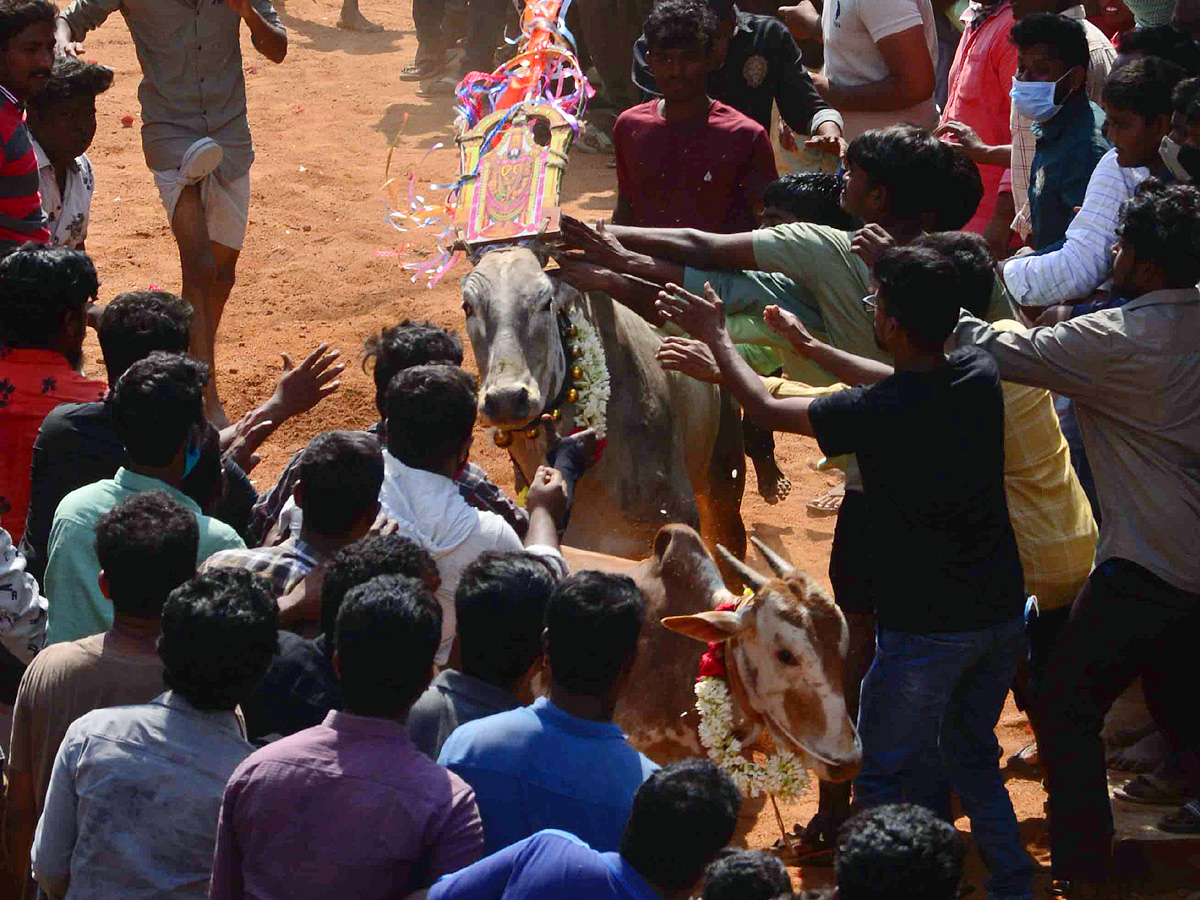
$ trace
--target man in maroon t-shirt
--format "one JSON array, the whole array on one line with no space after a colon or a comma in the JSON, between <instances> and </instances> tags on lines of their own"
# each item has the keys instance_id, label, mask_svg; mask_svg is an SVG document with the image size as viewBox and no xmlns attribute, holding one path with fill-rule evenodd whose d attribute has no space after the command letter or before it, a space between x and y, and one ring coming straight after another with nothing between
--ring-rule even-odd
<instances>
[{"instance_id":1,"label":"man in maroon t-shirt","mask_svg":"<svg viewBox=\"0 0 1200 900\"><path fill-rule=\"evenodd\" d=\"M768 134L759 123L707 95L707 75L714 65L713 52L718 26L717 18L704 0L660 0L646 20L644 32L649 49L649 63L663 97L634 107L621 114L614 128L619 202L613 220L616 224L649 227L687 227L728 234L754 229L754 211L767 184L778 178Z\"/></svg>"}]
</instances>

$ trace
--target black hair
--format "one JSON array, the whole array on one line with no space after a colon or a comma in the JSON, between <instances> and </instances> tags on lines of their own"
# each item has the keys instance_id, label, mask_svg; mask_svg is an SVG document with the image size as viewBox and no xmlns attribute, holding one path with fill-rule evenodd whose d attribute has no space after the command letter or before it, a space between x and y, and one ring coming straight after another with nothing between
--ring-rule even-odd
<instances>
[{"instance_id":1,"label":"black hair","mask_svg":"<svg viewBox=\"0 0 1200 900\"><path fill-rule=\"evenodd\" d=\"M184 353L189 349L193 314L191 305L173 293L159 290L136 290L120 294L104 307L97 331L110 386L114 384L130 365L156 351Z\"/></svg>"},{"instance_id":2,"label":"black hair","mask_svg":"<svg viewBox=\"0 0 1200 900\"><path fill-rule=\"evenodd\" d=\"M388 451L399 461L410 467L432 471L437 470L469 440L476 418L477 381L475 376L455 366L441 365L420 365L402 371L393 378L387 392Z\"/></svg>"},{"instance_id":3,"label":"black hair","mask_svg":"<svg viewBox=\"0 0 1200 900\"><path fill-rule=\"evenodd\" d=\"M1188 76L1200 74L1200 45L1184 30L1174 25L1166 24L1137 28L1121 33L1116 40L1118 53L1122 55L1135 54L1157 57L1174 63L1184 69Z\"/></svg>"},{"instance_id":4,"label":"black hair","mask_svg":"<svg viewBox=\"0 0 1200 900\"><path fill-rule=\"evenodd\" d=\"M1088 68L1090 59L1086 32L1081 22L1054 13L1039 12L1029 14L1013 24L1010 33L1010 41L1020 49L1029 49L1036 46L1047 46L1061 63L1069 70L1076 67Z\"/></svg>"},{"instance_id":5,"label":"black hair","mask_svg":"<svg viewBox=\"0 0 1200 900\"><path fill-rule=\"evenodd\" d=\"M384 475L384 465L380 446L374 435L352 431L330 431L318 435L311 440L302 453L297 468L297 483L301 486L304 528L327 537L338 537L346 534L368 514L373 514L378 505L378 498Z\"/></svg>"},{"instance_id":6,"label":"black hair","mask_svg":"<svg viewBox=\"0 0 1200 900\"><path fill-rule=\"evenodd\" d=\"M644 23L643 33L652 55L655 50L676 50L702 46L707 51L715 45L720 19L705 0L659 0L652 8Z\"/></svg>"},{"instance_id":7,"label":"black hair","mask_svg":"<svg viewBox=\"0 0 1200 900\"><path fill-rule=\"evenodd\" d=\"M1173 112L1178 112L1189 120L1200 116L1200 76L1180 81L1175 87L1172 93L1172 102Z\"/></svg>"},{"instance_id":8,"label":"black hair","mask_svg":"<svg viewBox=\"0 0 1200 900\"><path fill-rule=\"evenodd\" d=\"M340 684L347 711L358 715L388 717L404 713L428 686L435 654L441 641L442 610L431 592L418 579L382 574L354 588L346 596L336 620L336 646Z\"/></svg>"},{"instance_id":9,"label":"black hair","mask_svg":"<svg viewBox=\"0 0 1200 900\"><path fill-rule=\"evenodd\" d=\"M388 385L398 372L414 366L440 364L461 366L463 359L463 348L457 336L431 322L419 322L406 319L394 326L383 328L378 336L374 335L365 340L363 366L365 372L368 361L373 361L372 371L376 392L376 406L381 416L386 416L386 398Z\"/></svg>"},{"instance_id":10,"label":"black hair","mask_svg":"<svg viewBox=\"0 0 1200 900\"><path fill-rule=\"evenodd\" d=\"M457 631L464 673L498 686L508 688L518 681L542 654L541 640L547 604L555 586L554 579L542 561L523 552L485 552L463 571L455 593Z\"/></svg>"},{"instance_id":11,"label":"black hair","mask_svg":"<svg viewBox=\"0 0 1200 900\"><path fill-rule=\"evenodd\" d=\"M984 187L979 168L960 146L944 144L948 151L943 158L947 168L943 178L943 187L937 192L940 200L933 224L934 231L954 231L964 228L974 216L983 197Z\"/></svg>"},{"instance_id":12,"label":"black hair","mask_svg":"<svg viewBox=\"0 0 1200 900\"><path fill-rule=\"evenodd\" d=\"M555 683L574 693L598 696L616 682L623 670L636 656L638 641L647 611L647 600L632 579L626 576L585 570L559 582L546 605L545 625L549 633L549 649L547 657Z\"/></svg>"},{"instance_id":13,"label":"black hair","mask_svg":"<svg viewBox=\"0 0 1200 900\"><path fill-rule=\"evenodd\" d=\"M109 401L117 431L131 459L138 464L160 467L170 464L188 438L193 426L197 426L203 417L203 392L209 377L209 366L185 354L156 352L130 366L110 392Z\"/></svg>"},{"instance_id":14,"label":"black hair","mask_svg":"<svg viewBox=\"0 0 1200 900\"><path fill-rule=\"evenodd\" d=\"M277 647L278 607L266 580L244 569L222 568L199 574L171 592L163 607L158 652L164 666L163 681L170 688L180 693L191 705L202 710L231 710L252 691L265 673Z\"/></svg>"},{"instance_id":15,"label":"black hair","mask_svg":"<svg viewBox=\"0 0 1200 900\"><path fill-rule=\"evenodd\" d=\"M927 247L890 246L874 265L873 276L879 287L879 301L885 315L896 319L914 347L927 351L938 350L956 326L960 308L959 297L945 290L946 285L954 279L955 273L950 261L940 253Z\"/></svg>"},{"instance_id":16,"label":"black hair","mask_svg":"<svg viewBox=\"0 0 1200 900\"><path fill-rule=\"evenodd\" d=\"M85 253L63 247L27 242L0 261L0 343L9 346L44 346L61 331L69 314L82 316L86 304L97 294L99 284L95 266Z\"/></svg>"},{"instance_id":17,"label":"black hair","mask_svg":"<svg viewBox=\"0 0 1200 900\"><path fill-rule=\"evenodd\" d=\"M734 849L722 850L705 871L702 900L770 900L782 894L790 896L792 887L787 869L779 859L761 851Z\"/></svg>"},{"instance_id":18,"label":"black hair","mask_svg":"<svg viewBox=\"0 0 1200 900\"><path fill-rule=\"evenodd\" d=\"M1185 76L1185 71L1176 64L1157 57L1149 56L1133 60L1111 71L1103 87L1103 100L1106 106L1138 114L1146 121L1161 115L1171 118L1173 108L1171 99L1174 88Z\"/></svg>"},{"instance_id":19,"label":"black hair","mask_svg":"<svg viewBox=\"0 0 1200 900\"><path fill-rule=\"evenodd\" d=\"M1118 234L1121 242L1132 248L1138 262L1152 262L1161 266L1171 287L1191 288L1200 280L1200 188L1190 184L1164 185L1153 178L1140 184L1134 197L1123 204Z\"/></svg>"},{"instance_id":20,"label":"black hair","mask_svg":"<svg viewBox=\"0 0 1200 900\"><path fill-rule=\"evenodd\" d=\"M0 50L6 49L10 41L31 25L41 23L55 23L58 16L58 10L55 4L46 0L0 0Z\"/></svg>"},{"instance_id":21,"label":"black hair","mask_svg":"<svg viewBox=\"0 0 1200 900\"><path fill-rule=\"evenodd\" d=\"M763 205L776 207L785 211L797 221L822 225L847 230L857 228L858 221L843 209L840 203L842 181L835 173L787 173L766 186L763 198Z\"/></svg>"},{"instance_id":22,"label":"black hair","mask_svg":"<svg viewBox=\"0 0 1200 900\"><path fill-rule=\"evenodd\" d=\"M954 274L953 282L944 286L943 291L954 294L959 305L978 318L986 319L996 281L995 261L985 240L978 234L962 231L951 231L925 234L912 241L908 246L933 249L951 263Z\"/></svg>"},{"instance_id":23,"label":"black hair","mask_svg":"<svg viewBox=\"0 0 1200 900\"><path fill-rule=\"evenodd\" d=\"M900 897L919 897L925 900L954 900L960 881L966 849L955 828L927 809L913 804L891 804L877 807L856 815L846 822L839 835L835 863L835 874L840 900L893 900Z\"/></svg>"},{"instance_id":24,"label":"black hair","mask_svg":"<svg viewBox=\"0 0 1200 900\"><path fill-rule=\"evenodd\" d=\"M951 167L951 147L936 139L925 129L909 125L900 125L864 132L849 143L847 159L864 172L872 183L886 188L892 217L900 219L920 219L935 207L942 180Z\"/></svg>"},{"instance_id":25,"label":"black hair","mask_svg":"<svg viewBox=\"0 0 1200 900\"><path fill-rule=\"evenodd\" d=\"M686 890L699 880L709 862L732 839L737 823L742 798L729 776L710 760L691 758L674 763L653 773L637 790L620 845L620 855L641 875L656 887L669 890Z\"/></svg>"},{"instance_id":26,"label":"black hair","mask_svg":"<svg viewBox=\"0 0 1200 900\"><path fill-rule=\"evenodd\" d=\"M164 491L150 491L132 496L101 516L95 525L95 543L98 560L107 580L109 597L117 613L143 618L159 617L168 594L195 574L199 540L199 528L194 514L180 502Z\"/></svg>"},{"instance_id":27,"label":"black hair","mask_svg":"<svg viewBox=\"0 0 1200 900\"><path fill-rule=\"evenodd\" d=\"M400 575L427 581L431 573L437 574L436 563L427 551L413 540L397 535L371 534L338 550L329 560L321 588L321 625L331 650L335 632L337 616L346 595L353 588L381 575Z\"/></svg>"},{"instance_id":28,"label":"black hair","mask_svg":"<svg viewBox=\"0 0 1200 900\"><path fill-rule=\"evenodd\" d=\"M56 56L50 77L42 89L29 98L27 104L32 112L44 113L56 104L81 96L94 97L110 89L114 78L114 70L101 64L63 55Z\"/></svg>"}]
</instances>

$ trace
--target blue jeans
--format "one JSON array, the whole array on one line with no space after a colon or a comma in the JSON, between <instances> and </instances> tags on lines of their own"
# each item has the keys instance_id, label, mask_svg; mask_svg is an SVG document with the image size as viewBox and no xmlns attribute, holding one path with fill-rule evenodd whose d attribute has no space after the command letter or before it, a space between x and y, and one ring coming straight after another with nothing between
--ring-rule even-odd
<instances>
[{"instance_id":1,"label":"blue jeans","mask_svg":"<svg viewBox=\"0 0 1200 900\"><path fill-rule=\"evenodd\" d=\"M951 822L949 788L956 792L971 822L973 837L990 872L987 888L990 897L1025 900L1032 896L1032 880L1037 868L1021 845L1016 817L999 768L1000 749L994 732L1025 642L1021 615L995 627L972 632L916 634L878 629L876 657L863 682L858 723L864 754L863 768L855 784L856 806L870 807L888 803L909 802L924 805Z\"/></svg>"}]
</instances>

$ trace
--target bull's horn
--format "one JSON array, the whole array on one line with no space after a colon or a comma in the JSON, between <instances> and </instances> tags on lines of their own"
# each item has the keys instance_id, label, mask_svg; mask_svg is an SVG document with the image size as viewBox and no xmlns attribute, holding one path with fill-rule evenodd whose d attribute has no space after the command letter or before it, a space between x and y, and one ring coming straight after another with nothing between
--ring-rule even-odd
<instances>
[{"instance_id":1,"label":"bull's horn","mask_svg":"<svg viewBox=\"0 0 1200 900\"><path fill-rule=\"evenodd\" d=\"M736 570L744 582L756 592L768 583L768 579L729 552L723 545L717 544L716 548L721 556L732 568Z\"/></svg>"},{"instance_id":2,"label":"bull's horn","mask_svg":"<svg viewBox=\"0 0 1200 900\"><path fill-rule=\"evenodd\" d=\"M783 579L795 574L795 567L756 537L750 536L750 540L767 562L775 573Z\"/></svg>"}]
</instances>

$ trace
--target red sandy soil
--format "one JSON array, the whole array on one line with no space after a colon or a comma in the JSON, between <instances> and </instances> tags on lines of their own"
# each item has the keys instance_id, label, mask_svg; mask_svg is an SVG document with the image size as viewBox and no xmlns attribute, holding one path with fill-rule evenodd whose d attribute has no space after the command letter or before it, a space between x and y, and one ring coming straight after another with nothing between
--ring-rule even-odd
<instances>
[{"instance_id":1,"label":"red sandy soil","mask_svg":"<svg viewBox=\"0 0 1200 900\"><path fill-rule=\"evenodd\" d=\"M289 456L318 431L336 427L364 427L375 420L372 383L357 365L364 336L406 316L426 319L462 331L458 281L467 270L463 265L433 291L411 282L394 257L378 253L401 250L406 261L433 249L437 228L398 233L385 223L381 194L389 146L395 145L390 174L402 176L414 168L421 183L452 181L457 173L450 98L420 98L414 85L396 81L400 68L411 60L416 46L408 5L364 1L363 12L388 30L365 36L336 30L337 0L285 0L276 4L289 33L290 51L283 65L272 65L243 40L250 121L259 152L252 175L251 221L234 292L220 331L217 370L221 394L232 419L269 394L280 369L281 351L298 360L321 341L330 341L350 364L339 392L307 416L288 423L261 449L262 462L253 476L261 490L269 486ZM116 68L115 87L99 99L99 129L90 154L98 179L88 246L101 275L103 301L125 290L156 285L178 291L180 275L177 253L134 128L121 127L122 116L139 116L136 89L140 73L123 19L115 15L88 39L86 56ZM782 435L777 457L795 485L791 499L770 508L750 488L742 512L753 534L778 536L793 559L825 582L834 518L809 519L803 505L834 482L807 467L819 454L812 440ZM610 157L575 153L564 178L564 209L585 219L609 215L615 201L615 176ZM1027 780L1008 783L1028 846L1043 865L1048 864L1042 787ZM1155 864L1143 896L1183 898L1184 890L1164 891L1194 883L1195 860L1178 855ZM485 439L477 442L476 459L504 486L512 485L511 467L502 453ZM1024 717L1009 707L998 731L1007 755L1030 738ZM779 836L769 805L746 835L750 846L766 847ZM782 807L787 826L808 821L815 808L815 798ZM830 884L830 869L793 869L798 884L817 888ZM983 867L973 857L970 881L982 885ZM90 335L86 351L95 367L99 349ZM440 141L447 148L426 155Z\"/></svg>"}]
</instances>

